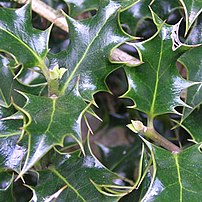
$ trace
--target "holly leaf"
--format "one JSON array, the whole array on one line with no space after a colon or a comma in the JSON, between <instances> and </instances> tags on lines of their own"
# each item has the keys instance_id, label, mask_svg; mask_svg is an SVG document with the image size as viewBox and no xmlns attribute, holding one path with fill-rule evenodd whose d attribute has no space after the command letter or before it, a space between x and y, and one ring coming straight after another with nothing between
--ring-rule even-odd
<instances>
[{"instance_id":1,"label":"holly leaf","mask_svg":"<svg viewBox=\"0 0 202 202\"><path fill-rule=\"evenodd\" d=\"M154 148L155 163L156 171L156 176L154 180L153 185L147 193L144 199L146 200L163 201L200 201L202 196L202 192L200 187L202 175L202 164L198 162L202 162L201 144L197 144L192 146L177 154L173 154L161 148L157 147Z\"/></svg>"},{"instance_id":2,"label":"holly leaf","mask_svg":"<svg viewBox=\"0 0 202 202\"><path fill-rule=\"evenodd\" d=\"M139 144L136 140L135 143L131 145L128 146L124 145L125 146L108 147L102 144L98 143L97 143L100 150L102 162L104 165L112 171L123 175L127 178L136 181L137 184L138 182L138 178L140 177L141 171L139 167L136 165L141 164L140 158L141 160L141 144ZM135 172L135 177L134 175Z\"/></svg>"},{"instance_id":3,"label":"holly leaf","mask_svg":"<svg viewBox=\"0 0 202 202\"><path fill-rule=\"evenodd\" d=\"M198 17L189 31L189 32L186 39L186 44L197 45L201 45L202 43L202 36L201 32L202 28L202 15L199 15Z\"/></svg>"},{"instance_id":4,"label":"holly leaf","mask_svg":"<svg viewBox=\"0 0 202 202\"><path fill-rule=\"evenodd\" d=\"M0 78L1 82L0 89L0 105L4 107L9 108L11 105L11 98L13 97L15 101L18 105L22 106L25 104L25 100L23 96L16 92L16 90L20 90L26 92L28 92L31 91L33 95L34 94L38 95L44 87L45 84L31 85L33 86L27 85L26 85L21 82L16 78L14 79L15 74L14 73L15 68L14 70L10 66L10 61L6 58L0 55ZM29 76L27 75L26 75L27 77Z\"/></svg>"},{"instance_id":5,"label":"holly leaf","mask_svg":"<svg viewBox=\"0 0 202 202\"><path fill-rule=\"evenodd\" d=\"M172 40L171 35L173 32L173 27L168 25L164 23L153 13L153 18L158 29L158 32L154 36L147 40L142 42L131 44L138 50L142 64L135 68L130 68L126 67L125 69L128 79L129 88L123 97L128 97L133 99L136 105L136 108L141 111L146 113L150 117L154 117L161 114L168 113L177 113L175 109L176 106L185 106L185 103L180 99L180 95L183 89L184 89L194 84L182 78L179 74L175 65L177 60L184 50L182 48L175 51L172 50ZM160 21L163 24L159 24Z\"/></svg>"},{"instance_id":6,"label":"holly leaf","mask_svg":"<svg viewBox=\"0 0 202 202\"><path fill-rule=\"evenodd\" d=\"M165 0L163 1L159 0L155 0L157 1L152 1L152 2L151 6L153 11L163 20L170 20L168 19L170 14L174 11L176 11L176 10L181 8L181 6L179 2L177 1L173 1Z\"/></svg>"},{"instance_id":7,"label":"holly leaf","mask_svg":"<svg viewBox=\"0 0 202 202\"><path fill-rule=\"evenodd\" d=\"M194 141L199 142L201 142L202 138L201 137L201 123L200 125L201 119L201 108L200 108L202 101L202 73L201 58L200 54L202 50L201 46L193 48L182 55L178 60L187 70L187 76L189 80L194 81L199 83L195 85L190 87L187 91L186 99L186 103L192 108L184 108L183 111L183 115L181 118L179 125L180 125L185 128L186 131L190 134Z\"/></svg>"},{"instance_id":8,"label":"holly leaf","mask_svg":"<svg viewBox=\"0 0 202 202\"><path fill-rule=\"evenodd\" d=\"M184 9L185 13L186 22L186 26L185 35L186 35L193 24L194 22L201 13L202 11L202 6L201 8L202 2L201 0L191 0L193 1L185 0L180 0L181 3Z\"/></svg>"},{"instance_id":9,"label":"holly leaf","mask_svg":"<svg viewBox=\"0 0 202 202\"><path fill-rule=\"evenodd\" d=\"M12 175L6 172L1 170L0 173L0 197L1 201L13 201L14 199L13 200L12 189L12 185L11 187L13 179Z\"/></svg>"},{"instance_id":10,"label":"holly leaf","mask_svg":"<svg viewBox=\"0 0 202 202\"><path fill-rule=\"evenodd\" d=\"M101 2L100 0L87 0L83 1L77 0L64 0L67 4L69 6L70 14L73 18L79 15L84 12L94 10L98 10L99 6ZM114 2L116 2L122 6L122 8L125 8L130 6L139 1L137 0L121 0L123 1L118 0L114 0Z\"/></svg>"},{"instance_id":11,"label":"holly leaf","mask_svg":"<svg viewBox=\"0 0 202 202\"><path fill-rule=\"evenodd\" d=\"M63 201L70 201L74 198L74 201L117 201L127 192L124 190L115 190L120 187L112 182L118 179L121 180L119 176L113 173L107 169L96 159L92 155L80 156L77 152L70 155L54 155L52 159L52 164L47 170L39 171L39 180L37 186L33 187L36 195L34 196L38 201L42 201L44 199L52 201L53 199L57 200L57 198ZM107 190L107 194L102 194L99 192L103 192ZM113 191L111 189L114 187Z\"/></svg>"},{"instance_id":12,"label":"holly leaf","mask_svg":"<svg viewBox=\"0 0 202 202\"><path fill-rule=\"evenodd\" d=\"M120 65L109 65L108 57L110 53L111 49L123 42L130 39L131 37L123 33L118 22L118 10L121 4L111 1L104 1L96 16L92 19L80 22L68 17L67 18L70 29L70 44L67 51L59 54L56 58L59 62L59 67L65 66L67 70L63 76L60 91L60 97L44 97L36 96L26 93L20 93L27 98L27 102L24 107L18 106L15 102L15 98L13 105L24 114L24 124L23 128L24 136L28 136L28 143L27 156L19 176L20 177L30 168L55 145L62 145L64 137L68 135L75 139L82 148L82 141L80 131L80 123L82 114L87 105L80 96L80 92L86 98L92 99L92 94L101 89L106 88L102 80L114 69L120 67ZM35 30L30 26L29 5L26 6L16 11L9 10L7 14L3 8L2 23L2 39L8 39L5 37L14 37L14 40L23 51L19 53L16 57L21 63L26 64L26 67L35 66L43 66L47 51L47 43L48 31L44 32ZM10 44L14 52L10 49L6 49L6 45L3 43L2 48L4 51L9 52L13 55L17 54L15 44ZM11 29L16 26L18 27L13 30ZM22 35L23 31L27 34ZM8 24L8 29L5 25ZM18 24L19 18L21 20Z\"/></svg>"},{"instance_id":13,"label":"holly leaf","mask_svg":"<svg viewBox=\"0 0 202 202\"><path fill-rule=\"evenodd\" d=\"M180 126L182 126L191 136L195 142L201 142L202 140L202 118L201 120L202 107L200 104L198 107L191 111L193 112L190 114L189 115L186 119L185 118L181 124L180 122Z\"/></svg>"},{"instance_id":14,"label":"holly leaf","mask_svg":"<svg viewBox=\"0 0 202 202\"><path fill-rule=\"evenodd\" d=\"M59 62L59 66L67 68L67 72L63 77L63 79L60 90L60 94L64 94L69 87L71 89L75 82L79 81L79 91L84 98L88 100L92 100L92 94L100 90L107 90L106 85L102 82L108 74L113 70L120 67L120 64L115 65L110 63L108 58L113 48L114 48L127 40L131 39L131 37L123 33L121 29L118 20L118 15L119 11L117 11L122 5L113 1L102 1L99 9L97 13L93 18L81 21L77 21L67 16L68 26L69 24L70 43L66 52L61 53L55 57L55 61Z\"/></svg>"},{"instance_id":15,"label":"holly leaf","mask_svg":"<svg viewBox=\"0 0 202 202\"><path fill-rule=\"evenodd\" d=\"M11 134L10 134L6 137L1 137L1 133L0 136L0 141L1 139L0 148L0 168L7 169L11 169L17 171L21 170L20 169L21 162L23 158L26 153L26 148L18 145L17 143L20 137L19 135Z\"/></svg>"},{"instance_id":16,"label":"holly leaf","mask_svg":"<svg viewBox=\"0 0 202 202\"><path fill-rule=\"evenodd\" d=\"M183 114L182 121L188 117L195 109L196 108L202 103L202 73L201 56L202 46L200 46L192 49L183 54L178 60L187 70L187 76L189 80L193 81L198 82L198 84L193 86L188 89L186 101L187 104L193 108L185 108Z\"/></svg>"},{"instance_id":17,"label":"holly leaf","mask_svg":"<svg viewBox=\"0 0 202 202\"><path fill-rule=\"evenodd\" d=\"M8 65L9 61L5 58L0 55L0 77L1 81L0 90L0 105L4 107L9 107L9 106L11 103L11 95L13 91L12 92L14 80L8 67Z\"/></svg>"},{"instance_id":18,"label":"holly leaf","mask_svg":"<svg viewBox=\"0 0 202 202\"><path fill-rule=\"evenodd\" d=\"M130 34L138 36L141 34L141 37L148 36L151 31L155 28L151 22L147 19L152 19L152 15L150 11L150 7L151 5L153 11L163 20L167 20L167 22L169 22L173 20L168 16L172 15L170 14L180 7L179 3L176 1L172 1L166 0L162 1L160 0L156 1L146 0L142 0L140 1L139 1L134 5L128 9L121 13L120 18L122 24L123 22L123 26ZM148 30L148 25L150 25L150 27ZM144 31L142 29L145 27Z\"/></svg>"},{"instance_id":19,"label":"holly leaf","mask_svg":"<svg viewBox=\"0 0 202 202\"><path fill-rule=\"evenodd\" d=\"M22 125L22 120L3 120L12 112L11 108L6 108L0 107L0 123L1 127L0 128L0 197L1 201L10 200L8 201L13 201L13 193L12 195L13 190L12 188L14 177L14 172L19 172L21 167L22 160L26 153L26 148L18 144L22 131L21 132L20 128Z\"/></svg>"},{"instance_id":20,"label":"holly leaf","mask_svg":"<svg viewBox=\"0 0 202 202\"><path fill-rule=\"evenodd\" d=\"M32 27L30 12L30 4L28 4L17 10L2 8L0 8L0 50L13 55L19 64L23 64L26 68L36 66L40 66L38 67L44 66L44 60L48 51L48 41L50 30L42 31L37 30Z\"/></svg>"},{"instance_id":21,"label":"holly leaf","mask_svg":"<svg viewBox=\"0 0 202 202\"><path fill-rule=\"evenodd\" d=\"M100 0L87 0L83 1L77 0L64 0L67 4L69 8L69 12L70 16L74 17L73 18L79 15L84 12L93 10L97 10L98 9Z\"/></svg>"},{"instance_id":22,"label":"holly leaf","mask_svg":"<svg viewBox=\"0 0 202 202\"><path fill-rule=\"evenodd\" d=\"M19 145L18 146L18 141L22 132L20 128L22 125L22 120L18 119L14 120L4 120L4 118L5 118L11 114L12 110L11 108L7 109L7 108L0 107L0 126L1 124L0 131L0 170L9 169L17 171L19 171L21 162L26 152L26 148Z\"/></svg>"},{"instance_id":23,"label":"holly leaf","mask_svg":"<svg viewBox=\"0 0 202 202\"><path fill-rule=\"evenodd\" d=\"M149 0L141 0L143 1L139 1L134 5L128 9L121 13L120 18L120 20L123 25L123 27L127 29L130 28L129 34L130 33L133 35L135 35L137 30L138 25L139 25L142 23L143 19L150 18L151 18L151 13L149 9L149 4L152 2Z\"/></svg>"},{"instance_id":24,"label":"holly leaf","mask_svg":"<svg viewBox=\"0 0 202 202\"><path fill-rule=\"evenodd\" d=\"M26 160L23 168L21 172L21 176L23 174L30 168L43 156L55 145L63 146L63 140L65 136L70 136L77 141L82 149L82 139L80 130L81 118L86 105L82 98L77 94L79 93L74 90L67 95L60 97L46 97L31 95L33 94L22 93L27 99L26 105L22 108L16 106L16 108L23 112L28 119L28 123L25 117L25 124L23 128L26 133L29 137L28 144L28 152Z\"/></svg>"}]
</instances>

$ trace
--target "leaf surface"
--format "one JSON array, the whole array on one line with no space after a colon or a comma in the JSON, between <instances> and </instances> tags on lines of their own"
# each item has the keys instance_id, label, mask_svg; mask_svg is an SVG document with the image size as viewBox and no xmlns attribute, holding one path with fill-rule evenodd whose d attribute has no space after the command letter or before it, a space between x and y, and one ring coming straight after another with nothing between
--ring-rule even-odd
<instances>
[{"instance_id":1,"label":"leaf surface","mask_svg":"<svg viewBox=\"0 0 202 202\"><path fill-rule=\"evenodd\" d=\"M154 117L161 114L173 112L176 112L174 108L181 105L185 105L181 99L180 100L180 95L183 89L191 86L191 83L181 78L176 68L175 64L179 56L183 53L183 49L175 51L172 50L172 38L171 40L172 26L165 25L157 25L159 30L156 35L146 41L133 44L138 50L143 64L138 67L134 68L130 68L126 67L125 70L127 74L129 86L129 91L123 96L132 98L136 104L137 109L144 112L150 116L150 117Z\"/></svg>"},{"instance_id":2,"label":"leaf surface","mask_svg":"<svg viewBox=\"0 0 202 202\"><path fill-rule=\"evenodd\" d=\"M48 170L44 171L39 171L39 180L38 184L35 188L37 198L40 202L43 199L57 198L62 201L71 201L73 198L75 202L86 201L117 201L120 197L115 194L111 196L104 195L99 192L94 186L93 182L100 185L107 186L113 184L113 180L120 178L108 170L101 165L99 161L92 156L88 155L84 157L80 157L78 153L73 153L72 155L54 156L53 160L52 165Z\"/></svg>"},{"instance_id":3,"label":"leaf surface","mask_svg":"<svg viewBox=\"0 0 202 202\"><path fill-rule=\"evenodd\" d=\"M13 90L13 84L14 82L13 77L10 72L8 66L9 61L1 56L0 57L0 77L1 81L0 90L0 105L5 107L9 107L11 99L11 95Z\"/></svg>"},{"instance_id":4,"label":"leaf surface","mask_svg":"<svg viewBox=\"0 0 202 202\"><path fill-rule=\"evenodd\" d=\"M123 145L125 146L107 147L101 144L98 144L99 148L100 149L102 158L101 159L103 164L112 171L114 172L123 174L125 177L130 179L136 181L141 173L138 166L136 166L140 163L141 164L140 158L141 156L141 144L138 143L138 141L135 141L135 144L129 146ZM134 177L134 173L136 174Z\"/></svg>"},{"instance_id":5,"label":"leaf surface","mask_svg":"<svg viewBox=\"0 0 202 202\"><path fill-rule=\"evenodd\" d=\"M10 137L9 136L4 138L0 137L1 142L0 145L0 167L3 168L12 169L18 171L19 171L21 162L23 158L26 153L26 148L25 148L16 144L20 136L18 135L14 135Z\"/></svg>"},{"instance_id":6,"label":"leaf surface","mask_svg":"<svg viewBox=\"0 0 202 202\"><path fill-rule=\"evenodd\" d=\"M201 55L202 47L201 46L193 48L182 55L178 60L187 70L187 75L188 79L199 83L193 86L191 86L188 90L187 88L186 103L192 108L184 108L183 113L183 115L180 122L180 125L186 129L195 141L200 142L202 141L201 128L202 121L201 118L201 114L202 92L202 65Z\"/></svg>"},{"instance_id":7,"label":"leaf surface","mask_svg":"<svg viewBox=\"0 0 202 202\"><path fill-rule=\"evenodd\" d=\"M12 69L10 66L10 61L6 58L0 55L0 81L1 79L0 88L0 105L4 107L9 108L11 105L11 99L14 99L15 103L21 106L22 106L25 104L25 100L23 96L16 92L16 90L20 90L24 92L32 92L32 94L38 95L41 91L45 84L41 84L33 86L25 85L16 78L14 79L15 74L14 73L15 69Z\"/></svg>"},{"instance_id":8,"label":"leaf surface","mask_svg":"<svg viewBox=\"0 0 202 202\"><path fill-rule=\"evenodd\" d=\"M112 49L127 40L131 39L131 37L123 33L120 27L118 20L118 10L121 6L120 4L113 1L102 1L99 9L97 13L93 18L86 20L81 21L77 21L69 17L67 17L70 33L70 43L66 52L64 52L56 56L56 60L58 61L60 67L64 67L67 68L67 73L63 76L63 80L60 91L63 95L67 89L71 89L75 82L79 81L79 86L78 84L79 91L84 98L88 100L92 100L92 95L99 90L106 90L106 87L103 81L108 74L113 70L120 67L121 65L110 64L109 60L109 56Z\"/></svg>"},{"instance_id":9,"label":"leaf surface","mask_svg":"<svg viewBox=\"0 0 202 202\"><path fill-rule=\"evenodd\" d=\"M40 31L33 28L31 24L30 8L30 4L28 4L17 10L10 9L0 8L0 50L11 54L16 57L19 64L22 64L27 67L39 66L44 65L44 59L48 51L48 46L47 48L49 34L50 30L44 31Z\"/></svg>"},{"instance_id":10,"label":"leaf surface","mask_svg":"<svg viewBox=\"0 0 202 202\"><path fill-rule=\"evenodd\" d=\"M188 51L181 56L178 60L181 63L186 67L188 79L192 81L199 82L199 84L197 85L195 85L189 88L187 94L186 103L192 107L191 109L189 108L185 108L184 111L183 115L182 120L186 119L186 117L202 103L202 60L201 58L202 46L199 46Z\"/></svg>"},{"instance_id":11,"label":"leaf surface","mask_svg":"<svg viewBox=\"0 0 202 202\"><path fill-rule=\"evenodd\" d=\"M87 0L83 1L77 0L63 0L68 4L70 11L70 16L75 17L82 13L86 11L93 10L98 10L99 6L101 1L99 0ZM130 6L135 3L139 1L137 0L121 0L123 1L117 0L115 0L113 1L119 3L122 7L123 8Z\"/></svg>"},{"instance_id":12,"label":"leaf surface","mask_svg":"<svg viewBox=\"0 0 202 202\"><path fill-rule=\"evenodd\" d=\"M13 200L12 190L12 186L11 186L13 178L12 177L10 174L4 171L0 171L0 200L1 202L6 201L13 201L14 199Z\"/></svg>"},{"instance_id":13,"label":"leaf surface","mask_svg":"<svg viewBox=\"0 0 202 202\"><path fill-rule=\"evenodd\" d=\"M194 141L198 142L202 142L202 121L201 117L202 111L202 104L200 105L196 108L193 110L192 111L191 115L190 113L189 115L181 124L185 129L192 137Z\"/></svg>"},{"instance_id":14,"label":"leaf surface","mask_svg":"<svg viewBox=\"0 0 202 202\"><path fill-rule=\"evenodd\" d=\"M136 31L137 26L141 24L143 20L143 19L150 18L151 18L151 13L149 9L149 4L152 2L149 0L142 0L140 1L139 1L134 5L128 9L121 13L120 18L122 24L123 22L125 26L126 24L128 28L129 26L132 35L135 35L137 30Z\"/></svg>"},{"instance_id":15,"label":"leaf surface","mask_svg":"<svg viewBox=\"0 0 202 202\"><path fill-rule=\"evenodd\" d=\"M186 24L186 34L190 28L198 16L199 16L202 11L202 1L200 0L191 0L193 1L185 0L180 0L181 3L183 7L185 12Z\"/></svg>"},{"instance_id":16,"label":"leaf surface","mask_svg":"<svg viewBox=\"0 0 202 202\"><path fill-rule=\"evenodd\" d=\"M21 161L24 156L26 152L26 148L23 147L17 144L18 141L22 132L20 129L22 125L22 120L2 120L2 118L6 118L11 113L7 111L13 111L10 109L6 109L2 107L0 107L0 156L0 170L3 169L11 169L16 171L20 169L20 167Z\"/></svg>"},{"instance_id":17,"label":"leaf surface","mask_svg":"<svg viewBox=\"0 0 202 202\"><path fill-rule=\"evenodd\" d=\"M202 44L202 36L201 32L202 28L202 15L199 15L198 17L191 28L188 35L187 34L186 42L187 44L196 45Z\"/></svg>"},{"instance_id":18,"label":"leaf surface","mask_svg":"<svg viewBox=\"0 0 202 202\"><path fill-rule=\"evenodd\" d=\"M63 140L65 136L70 136L76 140L82 148L82 140L80 130L81 119L82 113L86 106L85 102L82 99L74 90L68 94L64 96L57 98L42 97L29 94L23 94L27 99L27 103L25 107L18 109L25 113L29 120L24 127L25 132L29 135L28 149L28 153L26 162L21 173L25 172L30 168L43 156L55 145L63 145Z\"/></svg>"},{"instance_id":19,"label":"leaf surface","mask_svg":"<svg viewBox=\"0 0 202 202\"><path fill-rule=\"evenodd\" d=\"M95 10L97 10L99 6L99 2L101 1L97 0L87 0L83 1L77 0L64 0L67 4L69 7L70 12L70 16L75 17L82 13L86 11Z\"/></svg>"},{"instance_id":20,"label":"leaf surface","mask_svg":"<svg viewBox=\"0 0 202 202\"><path fill-rule=\"evenodd\" d=\"M202 160L201 145L197 144L186 149L178 154L173 154L163 149L156 147L154 148L154 152L156 164L157 171L155 179L153 185L150 190L147 194L145 200L163 201L167 202L168 201L173 201L175 202L182 201L186 202L191 201L199 201L202 197L202 191L200 186L202 177L202 164L200 163Z\"/></svg>"}]
</instances>

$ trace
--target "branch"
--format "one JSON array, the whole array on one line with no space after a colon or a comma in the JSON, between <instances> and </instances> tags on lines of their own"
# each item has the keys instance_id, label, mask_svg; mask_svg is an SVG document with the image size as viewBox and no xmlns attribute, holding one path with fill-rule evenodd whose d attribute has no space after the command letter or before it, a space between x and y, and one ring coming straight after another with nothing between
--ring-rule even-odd
<instances>
[{"instance_id":1,"label":"branch","mask_svg":"<svg viewBox=\"0 0 202 202\"><path fill-rule=\"evenodd\" d=\"M63 15L62 11L56 10L46 4L40 0L32 0L32 10L44 18L53 23L58 27L67 32L69 31L68 25L64 15ZM112 62L125 62L129 65L137 65L141 63L138 59L133 57L125 52L117 48L113 50L111 57ZM28 2L30 0L14 0L20 4L24 4Z\"/></svg>"},{"instance_id":2,"label":"branch","mask_svg":"<svg viewBox=\"0 0 202 202\"><path fill-rule=\"evenodd\" d=\"M67 22L63 14L62 15L62 11L56 10L46 4L40 0L31 0L32 10L44 18L53 23L60 28L66 32L70 31L69 30ZM20 4L24 4L28 2L28 0L14 0Z\"/></svg>"},{"instance_id":3,"label":"branch","mask_svg":"<svg viewBox=\"0 0 202 202\"><path fill-rule=\"evenodd\" d=\"M142 122L138 121L135 121L131 120L132 124L129 124L127 125L129 129L136 133L140 133L144 135L146 137L150 139L161 146L165 148L173 153L178 153L182 150L180 148L162 136L152 127L148 127L144 126Z\"/></svg>"}]
</instances>

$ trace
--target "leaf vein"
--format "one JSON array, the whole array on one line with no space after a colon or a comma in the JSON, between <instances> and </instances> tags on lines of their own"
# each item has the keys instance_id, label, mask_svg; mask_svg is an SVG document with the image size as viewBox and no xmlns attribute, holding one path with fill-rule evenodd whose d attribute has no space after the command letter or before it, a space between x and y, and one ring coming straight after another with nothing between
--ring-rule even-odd
<instances>
[{"instance_id":1,"label":"leaf vein","mask_svg":"<svg viewBox=\"0 0 202 202\"><path fill-rule=\"evenodd\" d=\"M67 80L64 85L62 89L61 90L61 94L64 94L69 84L76 72L79 67L87 55L89 50L90 49L92 45L99 36L99 34L102 30L107 22L109 18L107 18L103 23L103 24L95 35L95 36L89 44L86 49L81 58L77 64Z\"/></svg>"},{"instance_id":2,"label":"leaf vein","mask_svg":"<svg viewBox=\"0 0 202 202\"><path fill-rule=\"evenodd\" d=\"M153 98L150 110L150 115L152 115L153 117L154 108L157 95L158 86L159 80L159 73L162 57L163 43L163 41L161 41L161 43L160 54L157 68L156 75L156 79L154 91L153 96Z\"/></svg>"},{"instance_id":3,"label":"leaf vein","mask_svg":"<svg viewBox=\"0 0 202 202\"><path fill-rule=\"evenodd\" d=\"M52 109L52 113L50 119L50 121L47 128L45 132L45 134L51 131L49 131L51 126L51 125L53 122L54 116L56 109L56 101L57 100L53 99Z\"/></svg>"},{"instance_id":4,"label":"leaf vein","mask_svg":"<svg viewBox=\"0 0 202 202\"><path fill-rule=\"evenodd\" d=\"M182 202L182 190L183 188L181 180L180 168L179 167L178 156L177 155L173 155L173 156L175 160L176 167L177 169L178 181L180 188L180 194L179 192L180 196L180 200L178 201Z\"/></svg>"},{"instance_id":5,"label":"leaf vein","mask_svg":"<svg viewBox=\"0 0 202 202\"><path fill-rule=\"evenodd\" d=\"M66 183L69 188L73 190L78 197L83 201L86 202L86 201L80 194L77 189L76 189L66 180L67 179L63 177L56 169L52 168L51 171L55 174L62 180Z\"/></svg>"}]
</instances>

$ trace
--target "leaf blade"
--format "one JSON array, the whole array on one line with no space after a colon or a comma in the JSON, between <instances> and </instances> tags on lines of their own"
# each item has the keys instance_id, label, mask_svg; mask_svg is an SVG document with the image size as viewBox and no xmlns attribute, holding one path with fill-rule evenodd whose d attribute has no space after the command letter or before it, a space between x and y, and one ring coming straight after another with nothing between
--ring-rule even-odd
<instances>
[{"instance_id":1,"label":"leaf blade","mask_svg":"<svg viewBox=\"0 0 202 202\"><path fill-rule=\"evenodd\" d=\"M202 166L197 163L201 161L202 155L199 149L201 146L201 144L196 144L186 149L178 154L172 154L162 149L155 147L154 152L156 157L157 171L156 179L160 180L162 188L160 192L155 195L153 199L160 202L164 198L165 201L171 201L169 200L179 201L200 200L202 193L199 186L201 177L202 176L201 167ZM169 174L169 178L166 176Z\"/></svg>"},{"instance_id":2,"label":"leaf blade","mask_svg":"<svg viewBox=\"0 0 202 202\"><path fill-rule=\"evenodd\" d=\"M105 1L101 3L100 8L97 13L93 18L86 20L81 21L77 21L69 17L67 19L69 25L70 35L70 43L67 51L60 54L54 58L59 62L59 66L67 67L67 72L62 81L60 90L62 95L66 92L68 88L71 89L71 87L75 82L79 81L79 86L78 84L79 91L84 98L88 100L92 100L92 95L96 92L100 90L108 90L104 84L103 81L109 73L115 69L120 67L121 65L110 64L108 58L113 48L128 40L132 38L128 35L122 32L118 19L120 4L112 1ZM68 60L64 59L64 58L68 57ZM93 73L96 71L97 75Z\"/></svg>"},{"instance_id":3,"label":"leaf blade","mask_svg":"<svg viewBox=\"0 0 202 202\"><path fill-rule=\"evenodd\" d=\"M82 98L78 96L76 96L74 91L67 95L57 98L42 97L29 94L25 93L21 93L27 98L27 104L22 108L15 105L16 108L24 113L28 118L28 123L25 118L25 124L24 128L25 133L29 136L28 145L28 152L25 164L21 171L20 175L24 174L30 168L43 156L55 145L63 146L63 140L65 136L69 136L75 139L81 148L82 150L82 138L80 134L81 120L81 116L86 107L86 105ZM77 102L77 109L73 108ZM74 109L74 111L69 110Z\"/></svg>"},{"instance_id":4,"label":"leaf blade","mask_svg":"<svg viewBox=\"0 0 202 202\"><path fill-rule=\"evenodd\" d=\"M183 89L190 87L193 83L182 78L177 71L175 64L179 56L183 53L183 49L175 51L175 53L172 49L172 41L171 36L172 30L172 26L169 26L163 23L164 24L158 25L158 32L154 36L149 39L145 41L132 44L135 48L137 48L143 63L139 67L135 68L125 68L126 73L128 77L129 89L123 97L128 97L133 99L136 104L137 109L144 112L150 116L151 118L164 113L177 113L175 109L176 106L185 106L186 104L180 99L180 95Z\"/></svg>"},{"instance_id":5,"label":"leaf blade","mask_svg":"<svg viewBox=\"0 0 202 202\"><path fill-rule=\"evenodd\" d=\"M196 19L200 14L202 12L201 3L202 3L201 0L194 0L190 2L189 0L180 0L181 3L185 11L186 22L186 26L185 35L188 33L188 29L189 30Z\"/></svg>"},{"instance_id":6,"label":"leaf blade","mask_svg":"<svg viewBox=\"0 0 202 202\"><path fill-rule=\"evenodd\" d=\"M44 59L48 51L47 43L49 37L50 29L43 32L32 28L31 24L30 9L30 4L28 4L17 10L0 8L1 9L0 16L0 38L2 42L0 45L1 50L11 54L15 57L19 64L26 64L26 67L40 66L44 63Z\"/></svg>"},{"instance_id":7,"label":"leaf blade","mask_svg":"<svg viewBox=\"0 0 202 202\"><path fill-rule=\"evenodd\" d=\"M118 176L102 166L93 156L88 155L84 157L79 155L78 153L74 153L70 155L62 155L62 156L55 155L53 159L52 165L47 171L39 171L41 178L39 178L39 183L35 189L38 200L40 200L43 198L50 198L55 193L59 190L66 185L68 186L59 194L60 199L65 201L74 199L76 201L86 201L90 200L95 201L117 201L121 197L115 195L114 197L110 197L102 194L96 189L91 181L92 180L99 184L106 185L112 184L113 179L119 178ZM48 190L46 184L50 184L49 188ZM76 181L75 176L80 176ZM57 159L54 158L57 156ZM57 187L54 185L57 184ZM45 191L42 189L45 188ZM61 162L63 163L56 163Z\"/></svg>"}]
</instances>

